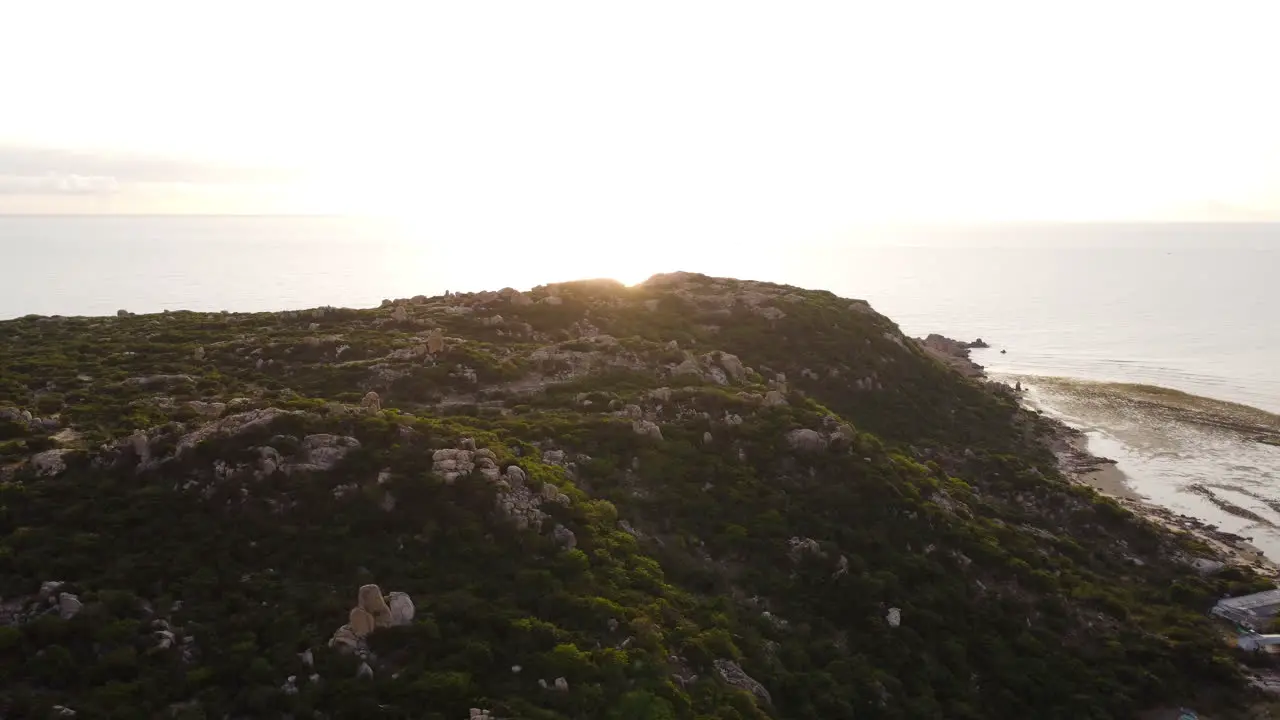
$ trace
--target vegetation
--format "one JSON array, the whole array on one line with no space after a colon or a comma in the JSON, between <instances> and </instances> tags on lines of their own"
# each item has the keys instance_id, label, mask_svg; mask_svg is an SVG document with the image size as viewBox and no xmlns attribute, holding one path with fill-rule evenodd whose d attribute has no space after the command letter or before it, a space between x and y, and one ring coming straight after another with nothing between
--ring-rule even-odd
<instances>
[{"instance_id":1,"label":"vegetation","mask_svg":"<svg viewBox=\"0 0 1280 720\"><path fill-rule=\"evenodd\" d=\"M1127 718L1154 706L1194 702L1231 714L1241 672L1204 612L1216 597L1266 585L1238 567L1202 578L1183 562L1201 548L1062 478L1043 440L1048 426L1004 394L963 378L925 355L885 317L830 293L681 275L630 288L604 282L418 300L378 309L246 314L171 313L113 318L22 318L0 324L0 591L14 619L0 630L0 713L43 718L62 705L83 718L188 717L464 718L476 706L503 718ZM495 509L504 489L478 471L450 483L432 468L435 450L463 446L463 437L523 470L533 491L552 484L569 503L544 503L542 528L521 529ZM356 677L361 660L327 645L365 582L411 594L418 609L411 625L376 630L369 638L371 679ZM304 438L319 434L353 437L360 446L327 467L305 463ZM84 606L71 618L28 610L46 581L62 581ZM197 431L268 407L281 410L264 423L199 439ZM733 662L767 690L768 698L728 682L716 664ZM262 447L274 448L286 462L263 471ZM797 445L796 429L814 430L823 447ZM636 429L638 419L656 423L662 439ZM368 391L377 392L381 410L360 406ZM570 545L554 537L555 524L573 532ZM427 346L436 329L445 339L433 354Z\"/></svg>"}]
</instances>

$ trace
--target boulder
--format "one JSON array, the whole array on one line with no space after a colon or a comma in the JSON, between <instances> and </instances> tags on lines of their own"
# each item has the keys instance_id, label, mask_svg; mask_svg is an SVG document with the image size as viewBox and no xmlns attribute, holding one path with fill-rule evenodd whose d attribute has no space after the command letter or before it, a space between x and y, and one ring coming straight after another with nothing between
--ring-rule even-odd
<instances>
[{"instance_id":1,"label":"boulder","mask_svg":"<svg viewBox=\"0 0 1280 720\"><path fill-rule=\"evenodd\" d=\"M789 446L794 450L805 452L818 452L826 449L828 445L827 439L822 434L810 429L801 428L793 430L787 433L786 439Z\"/></svg>"},{"instance_id":2,"label":"boulder","mask_svg":"<svg viewBox=\"0 0 1280 720\"><path fill-rule=\"evenodd\" d=\"M391 317L393 321L402 323L408 321L408 313L406 309L403 305L395 307L391 314Z\"/></svg>"},{"instance_id":3,"label":"boulder","mask_svg":"<svg viewBox=\"0 0 1280 720\"><path fill-rule=\"evenodd\" d=\"M640 435L648 437L654 440L662 440L663 438L661 430L659 426L651 421L643 420L637 420L632 423L633 432Z\"/></svg>"},{"instance_id":4,"label":"boulder","mask_svg":"<svg viewBox=\"0 0 1280 720\"><path fill-rule=\"evenodd\" d=\"M365 395L361 401L361 406L363 409L372 413L376 413L381 410L380 399L378 393L371 391Z\"/></svg>"},{"instance_id":5,"label":"boulder","mask_svg":"<svg viewBox=\"0 0 1280 720\"><path fill-rule=\"evenodd\" d=\"M895 628L899 627L901 623L901 610L895 607L889 609L886 615L886 620L890 627Z\"/></svg>"},{"instance_id":6,"label":"boulder","mask_svg":"<svg viewBox=\"0 0 1280 720\"><path fill-rule=\"evenodd\" d=\"M856 431L848 424L840 424L837 428L835 432L830 435L829 442L830 446L834 449L841 450L847 449L851 447L856 438Z\"/></svg>"},{"instance_id":7,"label":"boulder","mask_svg":"<svg viewBox=\"0 0 1280 720\"><path fill-rule=\"evenodd\" d=\"M334 634L329 642L329 647L348 652L356 649L360 642L360 640L353 630L350 625L342 625Z\"/></svg>"},{"instance_id":8,"label":"boulder","mask_svg":"<svg viewBox=\"0 0 1280 720\"><path fill-rule=\"evenodd\" d=\"M68 620L76 616L81 610L82 604L76 595L63 592L58 597L58 606L59 616L64 620Z\"/></svg>"},{"instance_id":9,"label":"boulder","mask_svg":"<svg viewBox=\"0 0 1280 720\"><path fill-rule=\"evenodd\" d=\"M689 357L674 367L671 372L672 377L677 376L686 375L702 378L702 370L696 361Z\"/></svg>"},{"instance_id":10,"label":"boulder","mask_svg":"<svg viewBox=\"0 0 1280 720\"><path fill-rule=\"evenodd\" d=\"M367 662L362 662L357 670L356 677L362 679L372 679L374 675L372 668L368 664Z\"/></svg>"},{"instance_id":11,"label":"boulder","mask_svg":"<svg viewBox=\"0 0 1280 720\"><path fill-rule=\"evenodd\" d=\"M35 454L30 458L30 463L38 476L44 477L55 476L66 470L65 456L72 451L65 449L52 449Z\"/></svg>"},{"instance_id":12,"label":"boulder","mask_svg":"<svg viewBox=\"0 0 1280 720\"><path fill-rule=\"evenodd\" d=\"M357 637L365 637L374 630L375 626L374 616L361 607L356 607L351 609L349 616L349 621L348 625Z\"/></svg>"},{"instance_id":13,"label":"boulder","mask_svg":"<svg viewBox=\"0 0 1280 720\"><path fill-rule=\"evenodd\" d=\"M328 434L307 435L301 442L302 448L303 462L295 466L290 469L327 471L333 468L345 455L361 446L359 441L353 437Z\"/></svg>"},{"instance_id":14,"label":"boulder","mask_svg":"<svg viewBox=\"0 0 1280 720\"><path fill-rule=\"evenodd\" d=\"M65 584L63 581L46 581L41 584L38 595L38 599L43 602L54 596Z\"/></svg>"},{"instance_id":15,"label":"boulder","mask_svg":"<svg viewBox=\"0 0 1280 720\"><path fill-rule=\"evenodd\" d=\"M713 444L714 439L711 433L708 431L704 433L702 440L704 445L704 446Z\"/></svg>"},{"instance_id":16,"label":"boulder","mask_svg":"<svg viewBox=\"0 0 1280 720\"><path fill-rule=\"evenodd\" d=\"M568 550L576 549L576 536L572 531L562 525L557 524L553 531L553 537L560 546Z\"/></svg>"},{"instance_id":17,"label":"boulder","mask_svg":"<svg viewBox=\"0 0 1280 720\"><path fill-rule=\"evenodd\" d=\"M415 607L411 598L407 593L401 592L391 592L388 598L388 604L391 615L391 624L394 626L401 626L409 624L413 620L415 613Z\"/></svg>"},{"instance_id":18,"label":"boulder","mask_svg":"<svg viewBox=\"0 0 1280 720\"><path fill-rule=\"evenodd\" d=\"M193 359L197 361L201 361L205 359L205 349L202 347L197 347L193 352Z\"/></svg>"},{"instance_id":19,"label":"boulder","mask_svg":"<svg viewBox=\"0 0 1280 720\"><path fill-rule=\"evenodd\" d=\"M729 377L735 382L740 382L746 378L746 370L741 361L736 355L721 352L720 363Z\"/></svg>"},{"instance_id":20,"label":"boulder","mask_svg":"<svg viewBox=\"0 0 1280 720\"><path fill-rule=\"evenodd\" d=\"M561 692L567 692L569 689L568 683L566 677L557 677L554 681L554 689Z\"/></svg>"},{"instance_id":21,"label":"boulder","mask_svg":"<svg viewBox=\"0 0 1280 720\"><path fill-rule=\"evenodd\" d=\"M373 616L375 623L377 627L387 627L392 624L391 611L377 584L369 584L361 587L359 591L359 606Z\"/></svg>"},{"instance_id":22,"label":"boulder","mask_svg":"<svg viewBox=\"0 0 1280 720\"><path fill-rule=\"evenodd\" d=\"M444 350L444 336L441 328L435 328L427 335L427 348L429 353L433 355L438 354Z\"/></svg>"},{"instance_id":23,"label":"boulder","mask_svg":"<svg viewBox=\"0 0 1280 720\"><path fill-rule=\"evenodd\" d=\"M788 403L783 393L776 390L769 390L764 397L764 404L767 406L780 406L787 405Z\"/></svg>"}]
</instances>

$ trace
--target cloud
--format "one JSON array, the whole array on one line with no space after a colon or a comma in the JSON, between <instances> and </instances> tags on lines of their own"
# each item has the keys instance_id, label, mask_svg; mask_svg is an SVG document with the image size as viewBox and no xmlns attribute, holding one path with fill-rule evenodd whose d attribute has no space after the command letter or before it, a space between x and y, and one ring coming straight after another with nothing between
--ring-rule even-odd
<instances>
[{"instance_id":1,"label":"cloud","mask_svg":"<svg viewBox=\"0 0 1280 720\"><path fill-rule=\"evenodd\" d=\"M39 178L57 177L112 178L119 184L148 183L231 184L256 184L286 182L295 178L296 174L285 168L252 167L181 157L123 152L112 152L12 145L0 145L0 177ZM55 182L50 190L60 186Z\"/></svg>"},{"instance_id":2,"label":"cloud","mask_svg":"<svg viewBox=\"0 0 1280 720\"><path fill-rule=\"evenodd\" d=\"M301 174L286 168L245 166L178 156L54 148L0 143L0 213L161 212L271 212L289 209L278 200L303 179Z\"/></svg>"},{"instance_id":3,"label":"cloud","mask_svg":"<svg viewBox=\"0 0 1280 720\"><path fill-rule=\"evenodd\" d=\"M116 178L111 176L96 176L69 174L48 173L43 175L0 175L0 194L7 195L104 195L118 193L121 185Z\"/></svg>"}]
</instances>

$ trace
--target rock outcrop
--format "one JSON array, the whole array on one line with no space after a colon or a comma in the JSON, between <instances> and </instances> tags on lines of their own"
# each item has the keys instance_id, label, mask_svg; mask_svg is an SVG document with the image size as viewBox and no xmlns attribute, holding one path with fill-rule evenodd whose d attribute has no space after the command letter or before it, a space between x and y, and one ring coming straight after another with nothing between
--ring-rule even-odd
<instances>
[{"instance_id":1,"label":"rock outcrop","mask_svg":"<svg viewBox=\"0 0 1280 720\"><path fill-rule=\"evenodd\" d=\"M924 351L966 377L980 378L985 375L984 368L970 359L970 348L975 346L936 334L931 334L924 339L915 341Z\"/></svg>"},{"instance_id":2,"label":"rock outcrop","mask_svg":"<svg viewBox=\"0 0 1280 720\"><path fill-rule=\"evenodd\" d=\"M758 700L762 701L766 705L772 705L772 698L764 686L749 675L736 663L722 659L718 659L713 662L714 669L727 684L750 693Z\"/></svg>"},{"instance_id":3,"label":"rock outcrop","mask_svg":"<svg viewBox=\"0 0 1280 720\"><path fill-rule=\"evenodd\" d=\"M357 595L357 605L348 612L348 622L336 630L328 643L330 647L346 652L353 652L362 657L366 654L365 638L377 629L410 624L415 614L414 604L408 593L394 592L384 598L378 585L369 584L361 587Z\"/></svg>"},{"instance_id":4,"label":"rock outcrop","mask_svg":"<svg viewBox=\"0 0 1280 720\"><path fill-rule=\"evenodd\" d=\"M59 475L66 470L65 458L72 451L64 449L54 449L41 452L31 457L30 463L37 476L47 477Z\"/></svg>"}]
</instances>

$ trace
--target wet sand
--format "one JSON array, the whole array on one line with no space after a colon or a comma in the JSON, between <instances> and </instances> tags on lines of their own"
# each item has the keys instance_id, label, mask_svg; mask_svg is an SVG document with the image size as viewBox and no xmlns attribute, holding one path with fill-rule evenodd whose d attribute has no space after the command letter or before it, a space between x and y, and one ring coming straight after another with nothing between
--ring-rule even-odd
<instances>
[{"instance_id":1,"label":"wet sand","mask_svg":"<svg viewBox=\"0 0 1280 720\"><path fill-rule=\"evenodd\" d=\"M1181 514L1145 499L1133 489L1127 476L1117 465L1116 461L1094 455L1089 448L1089 438L1084 432L1059 420L1054 420L1056 432L1051 444L1059 462L1059 467L1068 478L1091 487L1112 498L1137 515L1174 531L1189 533L1213 549L1216 557L1189 559L1194 568L1201 571L1211 571L1215 562L1251 568L1260 574L1271 577L1280 577L1280 567L1244 537L1223 531L1216 526L1189 515Z\"/></svg>"}]
</instances>

